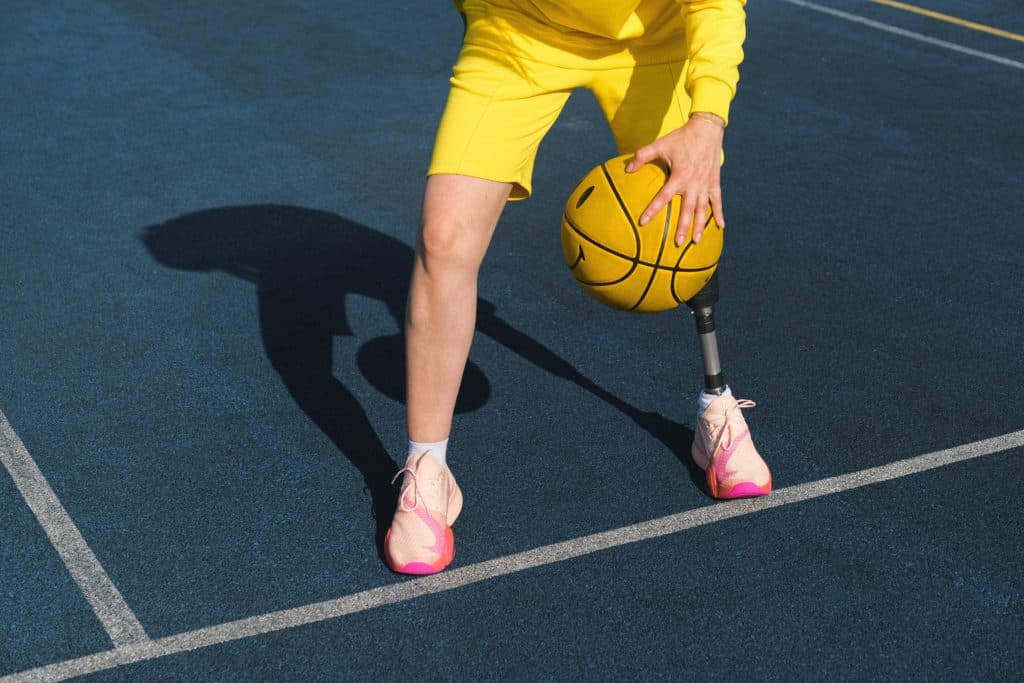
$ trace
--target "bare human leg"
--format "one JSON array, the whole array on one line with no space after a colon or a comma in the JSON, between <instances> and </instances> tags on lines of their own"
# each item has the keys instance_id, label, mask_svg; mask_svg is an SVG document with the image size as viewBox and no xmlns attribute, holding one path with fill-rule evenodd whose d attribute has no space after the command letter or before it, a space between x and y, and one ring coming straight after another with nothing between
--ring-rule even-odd
<instances>
[{"instance_id":1,"label":"bare human leg","mask_svg":"<svg viewBox=\"0 0 1024 683\"><path fill-rule=\"evenodd\" d=\"M436 442L447 438L451 428L454 407L474 332L476 313L478 272L511 189L511 184L458 175L443 174L428 177L424 200L422 224L417 244L406 315L407 411L409 438L415 442Z\"/></svg>"},{"instance_id":2,"label":"bare human leg","mask_svg":"<svg viewBox=\"0 0 1024 683\"><path fill-rule=\"evenodd\" d=\"M446 174L432 176L427 180L421 229L418 237L406 316L407 410L410 441L430 443L445 441L451 428L455 404L475 328L479 269L512 185L464 176ZM451 527L462 508L462 494L448 467L425 452L411 452L402 471L405 475L395 516L385 537L385 559L393 571L409 574L431 574L445 569L454 557L454 538Z\"/></svg>"}]
</instances>

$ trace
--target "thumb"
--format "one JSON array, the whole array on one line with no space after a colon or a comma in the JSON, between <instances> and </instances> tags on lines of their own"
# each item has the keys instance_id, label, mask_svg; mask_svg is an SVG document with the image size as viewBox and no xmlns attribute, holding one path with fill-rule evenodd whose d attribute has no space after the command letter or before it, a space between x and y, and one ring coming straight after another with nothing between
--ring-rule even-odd
<instances>
[{"instance_id":1,"label":"thumb","mask_svg":"<svg viewBox=\"0 0 1024 683\"><path fill-rule=\"evenodd\" d=\"M641 167L652 161L658 157L657 151L653 143L640 148L636 151L632 160L627 164L626 171L630 173L634 172Z\"/></svg>"}]
</instances>

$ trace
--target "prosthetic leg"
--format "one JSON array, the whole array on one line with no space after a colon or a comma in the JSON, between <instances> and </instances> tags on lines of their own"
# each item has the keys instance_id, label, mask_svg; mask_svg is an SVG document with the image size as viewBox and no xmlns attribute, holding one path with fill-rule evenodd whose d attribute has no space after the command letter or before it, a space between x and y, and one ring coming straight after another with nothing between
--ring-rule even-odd
<instances>
[{"instance_id":1,"label":"prosthetic leg","mask_svg":"<svg viewBox=\"0 0 1024 683\"><path fill-rule=\"evenodd\" d=\"M686 302L695 319L702 353L704 370L704 390L709 394L721 395L724 391L726 386L724 375L721 369L717 345L713 312L713 307L718 301L718 270L696 295Z\"/></svg>"},{"instance_id":2,"label":"prosthetic leg","mask_svg":"<svg viewBox=\"0 0 1024 683\"><path fill-rule=\"evenodd\" d=\"M770 471L754 447L746 424L738 409L754 407L753 401L715 399L705 410L698 421L692 452L693 459L706 473L708 487L712 496L722 499L750 497L767 495L771 491L772 483ZM725 392L726 384L719 360L712 306L718 302L718 282L717 271L706 284L687 304L695 318L703 358L704 374L704 392L720 397Z\"/></svg>"}]
</instances>

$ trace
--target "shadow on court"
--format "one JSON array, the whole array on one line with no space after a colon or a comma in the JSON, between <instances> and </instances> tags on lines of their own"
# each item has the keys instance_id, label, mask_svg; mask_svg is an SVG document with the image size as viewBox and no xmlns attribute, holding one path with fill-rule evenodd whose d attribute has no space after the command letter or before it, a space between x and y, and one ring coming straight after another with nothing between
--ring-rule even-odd
<instances>
[{"instance_id":1,"label":"shadow on court","mask_svg":"<svg viewBox=\"0 0 1024 683\"><path fill-rule=\"evenodd\" d=\"M180 270L203 272L219 270L244 279L256 285L261 337L268 358L295 402L360 472L372 498L379 552L398 497L391 480L399 468L373 427L357 396L333 372L334 336L353 336L344 304L348 294L358 294L383 302L400 329L414 253L408 245L373 229L327 212L283 205L256 205L213 209L192 213L145 229L141 240L158 263ZM477 330L543 370L572 383L614 407L668 447L685 464L695 484L703 489L704 475L691 461L688 451L693 431L655 412L643 412L579 373L571 363L498 317L492 302L479 299ZM386 396L404 403L404 354L401 334L369 339L357 352L357 365L367 381ZM490 384L481 367L469 362L456 406L457 413L477 410L489 400Z\"/></svg>"}]
</instances>

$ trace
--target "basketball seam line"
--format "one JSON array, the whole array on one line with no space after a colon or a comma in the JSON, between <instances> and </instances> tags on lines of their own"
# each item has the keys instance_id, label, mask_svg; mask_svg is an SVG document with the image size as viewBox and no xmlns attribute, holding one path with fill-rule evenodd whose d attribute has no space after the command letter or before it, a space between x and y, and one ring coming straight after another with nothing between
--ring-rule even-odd
<instances>
[{"instance_id":1,"label":"basketball seam line","mask_svg":"<svg viewBox=\"0 0 1024 683\"><path fill-rule=\"evenodd\" d=\"M685 302L677 296L675 288L675 280L679 272L688 272L686 271L680 271L678 267L690 249L695 244L691 239L683 250L676 262L676 267L673 272L670 290L673 297L680 305ZM713 219L713 213L709 213L704 225L705 231L711 223ZM719 260L717 260L710 268L716 268ZM691 272L701 272L699 271L688 271ZM701 270L708 270L706 268Z\"/></svg>"},{"instance_id":2,"label":"basketball seam line","mask_svg":"<svg viewBox=\"0 0 1024 683\"><path fill-rule=\"evenodd\" d=\"M665 245L668 235L672 212L672 204L670 201L666 208L666 216L663 230L663 234L656 260L660 264L661 258L664 253ZM630 309L632 311L637 309L642 303L652 286L654 281L658 274L658 268L652 268L649 280L638 300Z\"/></svg>"},{"instance_id":3,"label":"basketball seam line","mask_svg":"<svg viewBox=\"0 0 1024 683\"><path fill-rule=\"evenodd\" d=\"M635 223L629 210L618 191L616 186L607 168L606 163L602 163L601 166L602 171L605 176L614 195L629 223L636 237L637 251L635 258L639 261L640 253L640 247L641 241L638 227Z\"/></svg>"},{"instance_id":4,"label":"basketball seam line","mask_svg":"<svg viewBox=\"0 0 1024 683\"><path fill-rule=\"evenodd\" d=\"M701 272L715 267L718 263L700 267L687 268L667 266L650 262L637 258L632 257L619 251L610 248L598 242L593 238L589 236L566 214L563 218L572 230L585 240L593 245L610 254L621 258L632 263L634 267L638 265L678 273L686 273ZM692 245L691 241L677 261L678 264Z\"/></svg>"}]
</instances>

